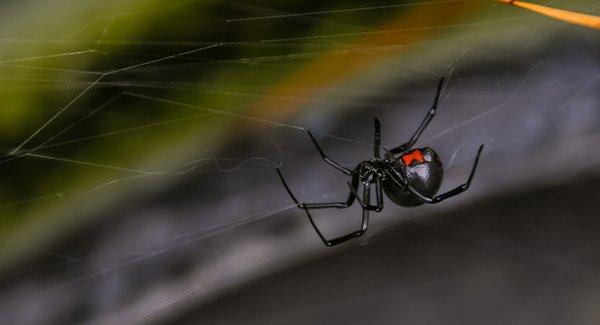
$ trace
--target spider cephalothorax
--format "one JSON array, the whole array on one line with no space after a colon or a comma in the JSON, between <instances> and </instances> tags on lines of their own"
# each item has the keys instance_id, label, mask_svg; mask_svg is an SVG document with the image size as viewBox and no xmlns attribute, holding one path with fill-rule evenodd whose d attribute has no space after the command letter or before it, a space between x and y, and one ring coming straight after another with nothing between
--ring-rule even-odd
<instances>
[{"instance_id":1,"label":"spider cephalothorax","mask_svg":"<svg viewBox=\"0 0 600 325\"><path fill-rule=\"evenodd\" d=\"M467 190L474 175L483 146L480 146L471 172L465 183L443 194L436 195L441 185L443 178L443 166L438 154L431 148L412 148L435 115L444 79L443 77L439 83L436 96L432 107L411 138L409 142L391 149L382 157L380 153L381 141L380 121L375 119L374 157L365 160L358 164L355 169L351 170L340 165L326 156L311 133L309 135L323 159L329 164L352 178L348 183L350 190L348 197L344 202L310 203L300 203L291 191L279 169L277 171L285 188L297 206L305 211L312 225L319 236L328 247L362 235L367 231L369 211L380 212L383 208L383 191L394 204L409 207L419 206L425 203L437 203ZM363 208L363 219L361 229L331 240L326 239L316 225L309 211L311 209L336 208L346 208L352 205L356 199ZM371 204L371 185L375 186L376 205ZM363 189L362 200L358 193L358 189L362 185Z\"/></svg>"}]
</instances>

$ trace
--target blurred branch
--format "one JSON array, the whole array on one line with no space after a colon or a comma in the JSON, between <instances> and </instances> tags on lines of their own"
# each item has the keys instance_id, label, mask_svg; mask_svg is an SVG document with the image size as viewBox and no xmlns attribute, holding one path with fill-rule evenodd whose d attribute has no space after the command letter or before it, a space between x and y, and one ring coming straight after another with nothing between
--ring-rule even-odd
<instances>
[{"instance_id":1,"label":"blurred branch","mask_svg":"<svg viewBox=\"0 0 600 325\"><path fill-rule=\"evenodd\" d=\"M511 5L529 10L546 16L572 24L600 30L600 17L588 14L584 14L570 11L553 8L526 2L513 0L496 0L496 1L505 3Z\"/></svg>"}]
</instances>

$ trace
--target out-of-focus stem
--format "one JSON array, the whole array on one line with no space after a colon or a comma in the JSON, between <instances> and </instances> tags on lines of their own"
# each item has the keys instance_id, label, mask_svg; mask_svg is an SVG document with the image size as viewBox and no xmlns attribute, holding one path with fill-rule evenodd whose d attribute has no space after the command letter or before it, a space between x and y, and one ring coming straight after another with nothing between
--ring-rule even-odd
<instances>
[{"instance_id":1,"label":"out-of-focus stem","mask_svg":"<svg viewBox=\"0 0 600 325\"><path fill-rule=\"evenodd\" d=\"M599 30L600 30L600 17L592 15L579 13L570 11L553 8L535 4L516 0L494 0L500 2L501 2L526 9L549 17L569 23Z\"/></svg>"}]
</instances>

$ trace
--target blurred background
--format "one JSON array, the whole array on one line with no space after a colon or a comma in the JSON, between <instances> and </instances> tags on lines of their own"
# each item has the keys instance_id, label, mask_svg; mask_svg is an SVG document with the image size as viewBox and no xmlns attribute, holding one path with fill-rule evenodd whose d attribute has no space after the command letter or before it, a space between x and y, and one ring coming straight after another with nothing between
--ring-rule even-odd
<instances>
[{"instance_id":1,"label":"blurred background","mask_svg":"<svg viewBox=\"0 0 600 325\"><path fill-rule=\"evenodd\" d=\"M50 1L4 1L0 6L0 322L4 324L124 324L147 323L256 324L408 323L413 324L597 324L600 319L600 235L600 150L600 32L571 25L493 1L475 0L408 1L166 1L160 0ZM326 248L283 188L273 168L280 167L301 202L337 201L347 195L347 178L324 163L305 132L311 129L329 156L349 168L372 155L373 117L382 120L383 144L389 148L406 142L432 103L440 77L448 76L437 115L421 139L421 145L436 148L445 166L444 192L465 181L479 144L486 144L474 182L468 192L437 205L402 209L386 199L383 213L373 214L367 235L333 248ZM328 238L356 230L360 223L360 208L321 211L314 215ZM558 8L600 15L600 4L593 0L535 1Z\"/></svg>"}]
</instances>

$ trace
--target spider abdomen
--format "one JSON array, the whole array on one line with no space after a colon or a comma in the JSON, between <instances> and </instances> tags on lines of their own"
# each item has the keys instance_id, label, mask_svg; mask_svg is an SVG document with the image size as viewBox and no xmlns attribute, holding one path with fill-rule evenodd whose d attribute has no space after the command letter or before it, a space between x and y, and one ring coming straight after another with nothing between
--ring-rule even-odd
<instances>
[{"instance_id":1,"label":"spider abdomen","mask_svg":"<svg viewBox=\"0 0 600 325\"><path fill-rule=\"evenodd\" d=\"M432 148L420 148L405 152L394 159L401 164L408 183L415 189L427 197L433 197L439 191L443 178L443 166L438 154ZM408 190L402 187L391 179L383 180L382 186L387 196L396 204L407 207L412 207L421 205L424 203L416 197Z\"/></svg>"}]
</instances>

